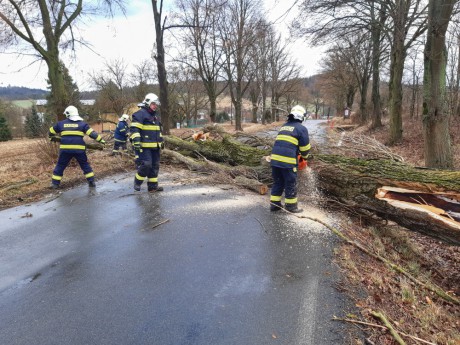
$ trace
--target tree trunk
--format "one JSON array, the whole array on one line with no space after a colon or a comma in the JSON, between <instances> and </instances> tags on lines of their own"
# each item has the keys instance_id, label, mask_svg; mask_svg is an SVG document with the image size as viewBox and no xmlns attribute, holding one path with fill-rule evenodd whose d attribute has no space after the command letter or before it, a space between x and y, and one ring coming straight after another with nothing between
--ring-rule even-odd
<instances>
[{"instance_id":1,"label":"tree trunk","mask_svg":"<svg viewBox=\"0 0 460 345\"><path fill-rule=\"evenodd\" d=\"M347 206L353 208L357 211L362 210L396 222L409 229L420 232L456 245L460 245L460 172L454 171L443 171L413 168L402 163L386 160L369 160L349 158L331 155L315 155L315 161L308 165L316 172L319 189L327 195L335 198Z\"/></svg>"},{"instance_id":2,"label":"tree trunk","mask_svg":"<svg viewBox=\"0 0 460 345\"><path fill-rule=\"evenodd\" d=\"M164 39L164 29L161 22L162 20L162 14L163 2L164 1L160 0L160 7L159 11L157 5L158 1L156 0L152 0L152 4L154 16L156 39L156 52L155 59L157 63L159 87L160 87L160 96L159 96L161 105L160 112L161 116L161 120L163 128L163 133L167 135L170 133L170 123L168 87L167 74L165 63L165 55L163 37Z\"/></svg>"},{"instance_id":3,"label":"tree trunk","mask_svg":"<svg viewBox=\"0 0 460 345\"><path fill-rule=\"evenodd\" d=\"M399 24L401 25L395 28L393 47L392 45L389 90L389 104L390 126L390 131L389 144L395 144L401 141L403 132L402 123L402 100L403 96L402 87L402 80L404 69L404 63L406 54L404 44L405 35L404 30L404 24Z\"/></svg>"},{"instance_id":4,"label":"tree trunk","mask_svg":"<svg viewBox=\"0 0 460 345\"><path fill-rule=\"evenodd\" d=\"M64 76L61 64L59 60L59 53L57 52L49 56L45 60L48 66L48 82L51 86L51 92L49 98L50 103L47 107L51 113L56 114L58 121L65 119L64 111L66 107L70 105L69 102L69 97L67 94L64 81Z\"/></svg>"},{"instance_id":5,"label":"tree trunk","mask_svg":"<svg viewBox=\"0 0 460 345\"><path fill-rule=\"evenodd\" d=\"M445 36L455 1L453 0L431 0L429 7L429 28L427 34L427 39L425 47L424 78L423 126L424 130L425 165L432 168L451 169L453 166L453 157L451 149L449 129L449 113L447 107L446 80L447 50L445 46Z\"/></svg>"},{"instance_id":6,"label":"tree trunk","mask_svg":"<svg viewBox=\"0 0 460 345\"><path fill-rule=\"evenodd\" d=\"M210 103L210 118L212 123L215 123L216 121L217 110L216 101L216 96L214 95L210 95L208 92L208 96Z\"/></svg>"},{"instance_id":7,"label":"tree trunk","mask_svg":"<svg viewBox=\"0 0 460 345\"><path fill-rule=\"evenodd\" d=\"M381 120L382 114L380 92L380 74L381 38L381 29L386 20L386 15L385 10L383 6L381 6L379 12L379 20L375 19L374 7L372 7L373 15L372 30L371 34L372 38L372 94L373 110L372 123L371 128L374 129L382 127L382 122ZM374 1L372 4L374 5Z\"/></svg>"}]
</instances>

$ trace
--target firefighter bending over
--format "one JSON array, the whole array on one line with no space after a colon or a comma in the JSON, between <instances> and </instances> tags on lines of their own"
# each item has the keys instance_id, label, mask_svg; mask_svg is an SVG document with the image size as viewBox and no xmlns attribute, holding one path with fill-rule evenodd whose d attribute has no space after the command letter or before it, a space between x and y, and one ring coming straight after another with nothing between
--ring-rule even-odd
<instances>
[{"instance_id":1,"label":"firefighter bending over","mask_svg":"<svg viewBox=\"0 0 460 345\"><path fill-rule=\"evenodd\" d=\"M303 211L298 208L297 193L297 176L298 158L299 152L302 159L308 159L312 156L309 153L311 146L309 142L308 130L302 124L306 111L302 106L296 105L291 110L288 116L288 120L281 128L276 138L271 155L271 162L273 182L270 199L270 211L278 211L283 207L281 203L283 191L285 194L285 209L290 212L298 213Z\"/></svg>"},{"instance_id":2,"label":"firefighter bending over","mask_svg":"<svg viewBox=\"0 0 460 345\"><path fill-rule=\"evenodd\" d=\"M88 161L86 153L86 146L83 137L87 135L105 146L105 142L98 133L93 130L79 115L77 108L73 106L68 106L64 112L66 119L58 122L49 129L49 134L50 140L60 142L58 161L53 172L51 188L55 189L59 188L63 175L64 171L70 162L72 158L75 158L79 164L87 180L89 187L95 187L94 177L94 173Z\"/></svg>"}]
</instances>

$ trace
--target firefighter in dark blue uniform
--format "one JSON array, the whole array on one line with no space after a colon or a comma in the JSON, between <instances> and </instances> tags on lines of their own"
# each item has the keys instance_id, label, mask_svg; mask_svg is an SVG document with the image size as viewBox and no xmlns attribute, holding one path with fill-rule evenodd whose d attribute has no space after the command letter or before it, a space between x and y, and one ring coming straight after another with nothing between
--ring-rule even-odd
<instances>
[{"instance_id":1,"label":"firefighter in dark blue uniform","mask_svg":"<svg viewBox=\"0 0 460 345\"><path fill-rule=\"evenodd\" d=\"M72 158L75 158L81 167L90 187L95 187L94 177L94 173L88 161L86 153L86 146L83 139L86 134L93 139L105 145L105 142L98 133L93 130L79 115L77 108L73 106L68 106L64 112L66 119L58 122L49 129L49 136L51 141L60 141L60 148L58 160L55 168L53 172L51 188L55 189L59 188L63 175L64 171L70 162Z\"/></svg>"},{"instance_id":2,"label":"firefighter in dark blue uniform","mask_svg":"<svg viewBox=\"0 0 460 345\"><path fill-rule=\"evenodd\" d=\"M113 156L119 153L121 154L123 150L124 151L126 152L127 148L127 139L129 135L129 124L128 126L129 115L125 114L123 114L120 118L114 133L114 146L112 151L111 156Z\"/></svg>"},{"instance_id":3,"label":"firefighter in dark blue uniform","mask_svg":"<svg viewBox=\"0 0 460 345\"><path fill-rule=\"evenodd\" d=\"M302 106L297 105L292 108L287 121L281 128L276 138L271 155L271 162L273 182L270 199L270 211L278 211L282 206L281 202L283 191L285 194L285 209L290 212L298 213L303 211L298 208L297 193L297 177L298 155L300 154L303 159L310 159L309 152L311 148L309 141L308 130L302 124L306 111Z\"/></svg>"},{"instance_id":4,"label":"firefighter in dark blue uniform","mask_svg":"<svg viewBox=\"0 0 460 345\"><path fill-rule=\"evenodd\" d=\"M163 191L163 187L158 186L158 177L160 162L160 150L163 146L163 139L161 129L161 124L156 114L157 108L160 104L158 97L152 93L148 93L142 103L139 104L140 109L132 115L132 121L130 127L131 134L130 138L136 154L139 158L136 160L137 170L134 181L134 190L139 191L144 180L147 180L147 187L149 192Z\"/></svg>"}]
</instances>

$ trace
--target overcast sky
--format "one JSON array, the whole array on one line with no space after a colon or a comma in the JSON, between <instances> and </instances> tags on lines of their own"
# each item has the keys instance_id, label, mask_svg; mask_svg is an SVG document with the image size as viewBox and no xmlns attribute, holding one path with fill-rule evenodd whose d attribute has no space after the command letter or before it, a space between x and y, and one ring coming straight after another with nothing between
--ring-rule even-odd
<instances>
[{"instance_id":1,"label":"overcast sky","mask_svg":"<svg viewBox=\"0 0 460 345\"><path fill-rule=\"evenodd\" d=\"M130 0L129 5L129 11L127 17L119 16L114 19L94 20L82 31L82 35L92 44L93 51L84 47L78 47L75 61L64 55L63 59L71 74L81 91L88 90L92 88L87 74L104 68L104 62L122 58L126 63L134 65L150 57L153 43L155 39L152 6L150 1L140 0ZM32 60L26 56L9 55L0 53L0 86L21 86L35 88L46 89L47 68L45 63L36 63L29 67ZM303 76L311 76L319 71L318 63L321 57L321 49L313 49L307 46L305 42L298 41L290 47L292 54L303 69ZM269 20L276 21L277 30L287 33L287 23L293 16L292 12L286 16L282 16L291 6L294 0L263 0L269 16Z\"/></svg>"}]
</instances>

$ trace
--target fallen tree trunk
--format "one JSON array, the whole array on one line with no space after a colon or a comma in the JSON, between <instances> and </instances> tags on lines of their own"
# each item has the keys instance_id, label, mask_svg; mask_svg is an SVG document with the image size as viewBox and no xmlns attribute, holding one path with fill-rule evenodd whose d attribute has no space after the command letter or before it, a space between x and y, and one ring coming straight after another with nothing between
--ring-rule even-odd
<instances>
[{"instance_id":1,"label":"fallen tree trunk","mask_svg":"<svg viewBox=\"0 0 460 345\"><path fill-rule=\"evenodd\" d=\"M315 160L309 164L317 177L318 188L325 194L362 213L371 213L385 219L391 220L407 228L445 241L451 244L460 245L460 172L433 170L413 167L396 161L383 159L359 159L337 155L315 154ZM272 183L270 166L263 159L270 151L250 147L227 138L221 141L188 142L175 137L165 137L166 145L180 151L182 158L179 159L194 170L209 170L229 173L232 177L241 176L254 180L250 183L246 183L246 187L252 184L252 189L256 191L258 182L268 186ZM186 156L207 158L205 160L184 161L192 159ZM225 162L231 165L219 164L212 161ZM250 163L248 167L243 165L246 160Z\"/></svg>"},{"instance_id":2,"label":"fallen tree trunk","mask_svg":"<svg viewBox=\"0 0 460 345\"><path fill-rule=\"evenodd\" d=\"M234 178L233 182L238 185L256 192L262 195L266 194L269 187L258 179L262 176L267 176L269 172L266 167L261 166L256 168L240 166L234 167L221 164L206 160L198 161L192 158L185 156L178 152L167 149L163 150L163 155L176 160L186 165L190 169L196 171L224 173Z\"/></svg>"},{"instance_id":3,"label":"fallen tree trunk","mask_svg":"<svg viewBox=\"0 0 460 345\"><path fill-rule=\"evenodd\" d=\"M391 220L405 227L445 241L451 244L460 245L460 172L435 170L416 168L397 162L389 160L367 160L331 155L315 155L315 160L310 166L316 173L319 188L327 195L335 198L358 211L360 209L370 211L385 219Z\"/></svg>"},{"instance_id":4,"label":"fallen tree trunk","mask_svg":"<svg viewBox=\"0 0 460 345\"><path fill-rule=\"evenodd\" d=\"M186 155L197 154L201 155L213 161L227 163L233 166L239 165L252 166L259 166L261 157L270 153L271 149L259 149L240 143L229 136L225 136L221 141L214 140L198 141L186 141L174 136L165 136L164 139L169 149L175 149L182 152Z\"/></svg>"}]
</instances>

